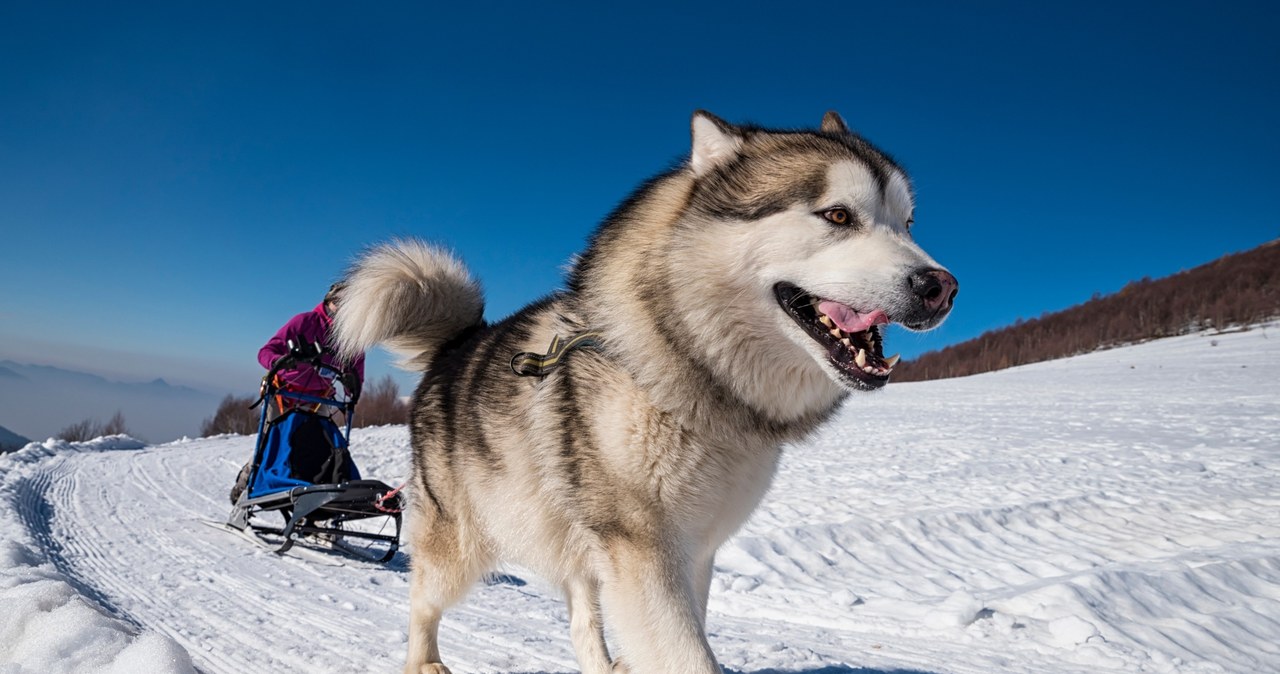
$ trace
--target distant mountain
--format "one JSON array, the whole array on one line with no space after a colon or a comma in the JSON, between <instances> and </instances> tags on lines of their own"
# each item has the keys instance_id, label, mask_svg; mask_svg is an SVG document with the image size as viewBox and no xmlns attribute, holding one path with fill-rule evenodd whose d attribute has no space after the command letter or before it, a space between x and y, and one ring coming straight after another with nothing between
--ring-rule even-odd
<instances>
[{"instance_id":1,"label":"distant mountain","mask_svg":"<svg viewBox=\"0 0 1280 674\"><path fill-rule=\"evenodd\" d=\"M98 375L50 366L22 364L9 360L0 361L0 377L6 376L2 373L6 371L13 377L28 381L85 387L153 393L167 395L206 397L210 394L190 387L168 384L162 377L149 382L139 382L133 383L112 381Z\"/></svg>"},{"instance_id":2,"label":"distant mountain","mask_svg":"<svg viewBox=\"0 0 1280 674\"><path fill-rule=\"evenodd\" d=\"M23 447L30 442L30 440L7 429L0 425L0 453L12 451Z\"/></svg>"},{"instance_id":3,"label":"distant mountain","mask_svg":"<svg viewBox=\"0 0 1280 674\"><path fill-rule=\"evenodd\" d=\"M168 383L162 379L143 382L118 382L94 374L44 365L27 364L0 360L0 423L23 435L42 439L54 436L68 426L87 419L108 420L118 411L122 413L131 434L154 443L170 441L185 436L197 437L202 419L212 416L225 392L211 392Z\"/></svg>"},{"instance_id":4,"label":"distant mountain","mask_svg":"<svg viewBox=\"0 0 1280 674\"><path fill-rule=\"evenodd\" d=\"M1236 326L1254 324L1280 316L1280 239L1158 280L1146 278L1130 283L1113 295L1097 296L1083 304L989 332L971 340L900 363L893 374L896 382L958 377L1089 352L1099 349L1207 329L1225 330Z\"/></svg>"},{"instance_id":5,"label":"distant mountain","mask_svg":"<svg viewBox=\"0 0 1280 674\"><path fill-rule=\"evenodd\" d=\"M4 366L0 365L0 379L11 379L22 380L25 378L16 372Z\"/></svg>"}]
</instances>

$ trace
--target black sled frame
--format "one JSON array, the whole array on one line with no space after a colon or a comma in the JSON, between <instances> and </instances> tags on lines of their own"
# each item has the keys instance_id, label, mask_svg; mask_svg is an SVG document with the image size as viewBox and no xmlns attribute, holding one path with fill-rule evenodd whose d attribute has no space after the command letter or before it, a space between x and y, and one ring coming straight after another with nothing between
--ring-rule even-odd
<instances>
[{"instance_id":1,"label":"black sled frame","mask_svg":"<svg viewBox=\"0 0 1280 674\"><path fill-rule=\"evenodd\" d=\"M261 468L271 423L268 419L271 398L331 407L343 413L346 425L341 430L344 453L348 448L358 391L347 374L321 362L322 348L316 347L308 349L294 348L292 352L276 362L264 379L261 396L255 405L262 405L257 439L248 482L231 511L226 525L239 531L252 533L265 543L273 545L265 536L279 537L281 541L275 551L283 555L302 537L329 544L333 549L367 560L383 563L391 560L398 550L402 524L403 499L397 490L378 480L360 479L332 483L300 486L251 498L250 493ZM285 390L278 386L276 374L305 363L321 371L333 372L349 393L346 400L319 397ZM346 527L348 523L373 518L388 518L394 525L394 534L381 533L387 523L377 532ZM283 525L274 526L261 522L255 516L278 511L284 519ZM358 539L372 548L350 545L343 539ZM375 551L384 545L385 549L380 554ZM290 410L289 414L308 413Z\"/></svg>"}]
</instances>

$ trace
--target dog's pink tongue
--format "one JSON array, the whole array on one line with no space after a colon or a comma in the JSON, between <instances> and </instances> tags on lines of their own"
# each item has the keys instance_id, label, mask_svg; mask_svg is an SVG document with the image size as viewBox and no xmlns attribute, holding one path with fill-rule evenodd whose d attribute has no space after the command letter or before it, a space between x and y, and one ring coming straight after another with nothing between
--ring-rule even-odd
<instances>
[{"instance_id":1,"label":"dog's pink tongue","mask_svg":"<svg viewBox=\"0 0 1280 674\"><path fill-rule=\"evenodd\" d=\"M867 313L860 313L843 304L828 300L819 302L818 309L833 320L840 329L846 333L853 333L865 331L872 326L889 323L887 315L881 310L877 309Z\"/></svg>"}]
</instances>

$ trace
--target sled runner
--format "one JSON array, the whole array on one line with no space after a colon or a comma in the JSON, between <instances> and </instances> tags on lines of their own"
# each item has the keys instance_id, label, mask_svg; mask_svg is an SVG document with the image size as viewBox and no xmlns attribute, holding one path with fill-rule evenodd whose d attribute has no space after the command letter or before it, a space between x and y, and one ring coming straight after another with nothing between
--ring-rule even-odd
<instances>
[{"instance_id":1,"label":"sled runner","mask_svg":"<svg viewBox=\"0 0 1280 674\"><path fill-rule=\"evenodd\" d=\"M258 435L245 487L236 500L226 523L231 528L256 535L260 540L281 539L276 552L283 553L301 539L374 561L388 562L398 551L403 501L397 490L378 480L362 479L347 449L358 395L353 377L322 362L323 348L315 346L296 348L276 362L264 380L261 397L255 405L262 405ZM280 387L279 372L306 364L343 385L343 396L321 397L290 391ZM283 517L283 524L271 525L262 520L273 512ZM394 524L394 533L384 533L388 524ZM342 428L333 420L341 417Z\"/></svg>"}]
</instances>

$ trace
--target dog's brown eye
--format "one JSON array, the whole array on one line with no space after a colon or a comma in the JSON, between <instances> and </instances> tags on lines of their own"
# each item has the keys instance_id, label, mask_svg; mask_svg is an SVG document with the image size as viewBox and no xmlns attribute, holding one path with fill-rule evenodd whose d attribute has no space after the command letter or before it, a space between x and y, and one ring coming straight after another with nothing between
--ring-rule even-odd
<instances>
[{"instance_id":1,"label":"dog's brown eye","mask_svg":"<svg viewBox=\"0 0 1280 674\"><path fill-rule=\"evenodd\" d=\"M821 215L830 222L837 225L847 225L853 222L852 214L847 209L841 208L834 208L822 212Z\"/></svg>"}]
</instances>

